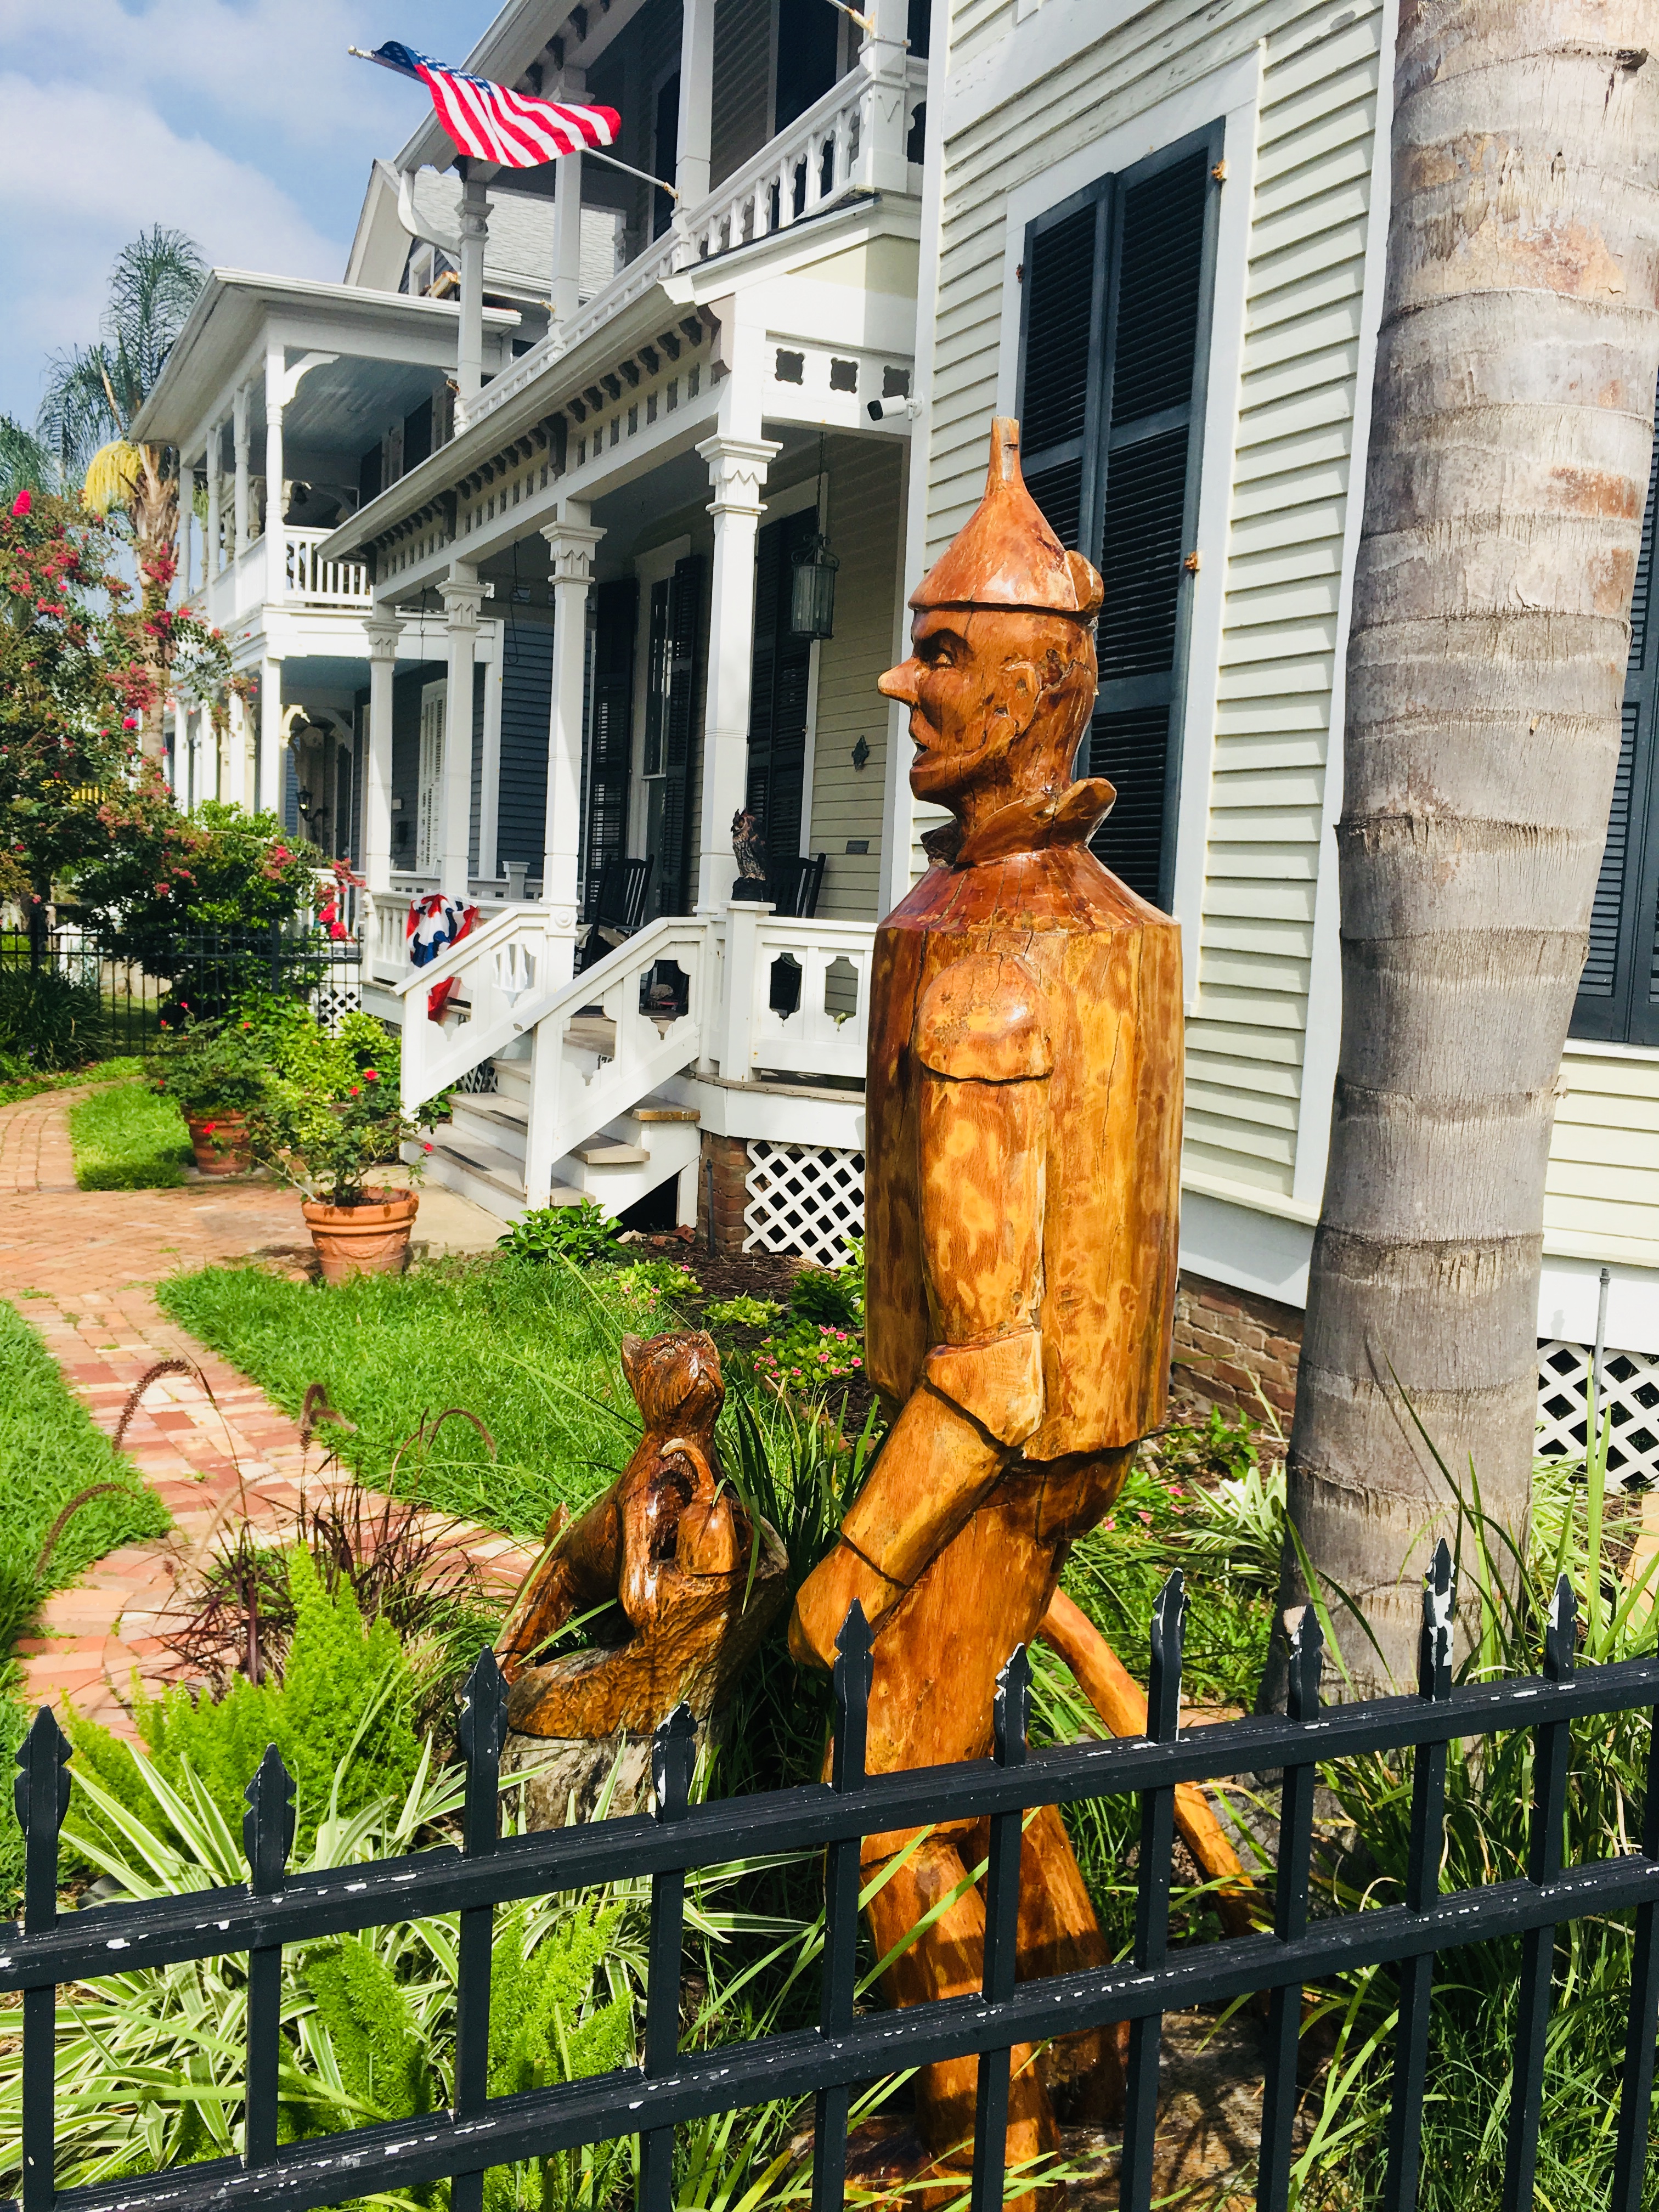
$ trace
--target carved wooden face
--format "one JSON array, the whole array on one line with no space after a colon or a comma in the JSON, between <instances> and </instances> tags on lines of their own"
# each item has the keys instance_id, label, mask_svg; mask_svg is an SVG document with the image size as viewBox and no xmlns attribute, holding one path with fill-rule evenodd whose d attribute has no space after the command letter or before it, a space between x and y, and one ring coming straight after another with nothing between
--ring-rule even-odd
<instances>
[{"instance_id":1,"label":"carved wooden face","mask_svg":"<svg viewBox=\"0 0 1659 2212\"><path fill-rule=\"evenodd\" d=\"M1096 667L1091 635L1084 624L1059 617L998 608L939 608L918 611L913 623L911 657L878 679L879 691L911 707L909 733L918 750L909 776L915 795L953 808L978 788L1000 783L1007 786L1006 796L1035 796L1066 779L1096 691Z\"/></svg>"}]
</instances>

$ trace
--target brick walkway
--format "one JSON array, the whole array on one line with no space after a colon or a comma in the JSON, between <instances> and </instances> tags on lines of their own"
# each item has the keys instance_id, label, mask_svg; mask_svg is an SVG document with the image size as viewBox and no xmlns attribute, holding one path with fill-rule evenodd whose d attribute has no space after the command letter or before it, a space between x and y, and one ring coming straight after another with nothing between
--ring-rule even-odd
<instances>
[{"instance_id":1,"label":"brick walkway","mask_svg":"<svg viewBox=\"0 0 1659 2212\"><path fill-rule=\"evenodd\" d=\"M175 1520L167 1537L125 1547L46 1601L39 1637L20 1645L31 1703L71 1697L78 1709L128 1735L134 1674L151 1692L179 1674L179 1664L158 1641L184 1570L219 1531L247 1520L276 1537L292 1526L303 1487L313 1500L323 1492L322 1449L302 1447L297 1425L278 1411L249 1380L161 1314L151 1285L173 1271L255 1256L300 1273L312 1252L295 1192L258 1181L197 1182L168 1192L90 1193L74 1188L67 1132L68 1108L81 1093L65 1091L0 1109L0 1292L35 1327L100 1427L112 1434L134 1383L160 1359L186 1358L202 1375L168 1375L152 1384L126 1431L124 1447ZM496 1583L514 1587L531 1559L508 1537L464 1525L454 1538Z\"/></svg>"}]
</instances>

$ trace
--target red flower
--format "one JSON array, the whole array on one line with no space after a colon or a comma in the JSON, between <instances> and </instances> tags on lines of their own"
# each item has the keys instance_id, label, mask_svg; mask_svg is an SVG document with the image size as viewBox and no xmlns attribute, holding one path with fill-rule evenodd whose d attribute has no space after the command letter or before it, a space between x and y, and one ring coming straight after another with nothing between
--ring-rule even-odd
<instances>
[{"instance_id":1,"label":"red flower","mask_svg":"<svg viewBox=\"0 0 1659 2212\"><path fill-rule=\"evenodd\" d=\"M431 1142L424 1142L422 1146L423 1152L429 1153L434 1149Z\"/></svg>"},{"instance_id":2,"label":"red flower","mask_svg":"<svg viewBox=\"0 0 1659 2212\"><path fill-rule=\"evenodd\" d=\"M137 730L139 726L138 720L135 717L129 716L124 719L122 726L125 730Z\"/></svg>"},{"instance_id":3,"label":"red flower","mask_svg":"<svg viewBox=\"0 0 1659 2212\"><path fill-rule=\"evenodd\" d=\"M216 1131L216 1122L207 1121L200 1124L203 1133L206 1135L212 1135Z\"/></svg>"},{"instance_id":4,"label":"red flower","mask_svg":"<svg viewBox=\"0 0 1659 2212\"><path fill-rule=\"evenodd\" d=\"M349 1096L356 1097L361 1095L361 1086L351 1086Z\"/></svg>"},{"instance_id":5,"label":"red flower","mask_svg":"<svg viewBox=\"0 0 1659 2212\"><path fill-rule=\"evenodd\" d=\"M365 1080L372 1082L379 1079L378 1071L371 1068L363 1071Z\"/></svg>"},{"instance_id":6,"label":"red flower","mask_svg":"<svg viewBox=\"0 0 1659 2212\"><path fill-rule=\"evenodd\" d=\"M21 519L28 516L32 505L32 495L29 490L24 489L19 493L12 506L10 512L13 518Z\"/></svg>"}]
</instances>

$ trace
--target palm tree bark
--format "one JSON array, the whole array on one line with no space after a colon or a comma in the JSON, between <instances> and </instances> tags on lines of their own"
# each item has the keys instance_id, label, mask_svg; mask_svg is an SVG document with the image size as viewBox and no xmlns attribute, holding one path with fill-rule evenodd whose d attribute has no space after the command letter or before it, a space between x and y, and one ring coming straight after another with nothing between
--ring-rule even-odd
<instances>
[{"instance_id":1,"label":"palm tree bark","mask_svg":"<svg viewBox=\"0 0 1659 2212\"><path fill-rule=\"evenodd\" d=\"M1659 355L1659 0L1404 0L1398 43L1387 276L1349 654L1340 863L1343 1018L1328 1178L1314 1248L1289 1470L1291 1513L1316 1571L1353 1596L1396 1680L1411 1680L1420 1610L1417 1574L1455 1508L1412 1412L1462 1484L1474 1467L1487 1513L1517 1531L1527 1514L1535 1425L1536 1323L1546 1169L1558 1072L1583 960L1618 753L1629 613L1648 473ZM1381 1684L1385 1671L1338 1610L1343 1652L1361 1687Z\"/></svg>"}]
</instances>

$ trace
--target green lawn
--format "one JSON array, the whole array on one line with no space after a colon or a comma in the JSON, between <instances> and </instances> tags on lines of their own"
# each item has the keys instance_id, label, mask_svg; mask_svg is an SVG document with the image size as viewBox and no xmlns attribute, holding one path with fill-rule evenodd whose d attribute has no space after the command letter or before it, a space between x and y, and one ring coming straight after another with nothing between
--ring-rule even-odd
<instances>
[{"instance_id":1,"label":"green lawn","mask_svg":"<svg viewBox=\"0 0 1659 2212\"><path fill-rule=\"evenodd\" d=\"M84 1189L107 1190L174 1188L184 1183L183 1168L193 1160L187 1132L176 1104L151 1092L142 1081L127 1081L101 1089L70 1109L70 1126L78 1186Z\"/></svg>"},{"instance_id":2,"label":"green lawn","mask_svg":"<svg viewBox=\"0 0 1659 2212\"><path fill-rule=\"evenodd\" d=\"M156 1294L167 1314L253 1377L286 1412L299 1413L308 1385L320 1382L356 1431L327 1431L345 1462L368 1484L388 1485L398 1449L422 1420L458 1406L479 1417L494 1435L497 1458L465 1420L447 1420L431 1445L411 1447L398 1467L398 1487L424 1495L443 1509L523 1536L538 1533L557 1503L578 1505L605 1485L625 1462L637 1429L635 1408L615 1360L623 1331L672 1327L672 1318L606 1285L605 1297L565 1264L540 1266L486 1259L431 1263L396 1277L366 1278L337 1287L291 1282L254 1269L213 1268L166 1279Z\"/></svg>"},{"instance_id":3,"label":"green lawn","mask_svg":"<svg viewBox=\"0 0 1659 2212\"><path fill-rule=\"evenodd\" d=\"M5 1302L0 1299L0 1759L7 1771L29 1717L15 1696L17 1674L10 1655L15 1638L29 1627L40 1597L72 1582L88 1565L135 1537L165 1531L170 1517L126 1460L116 1453L68 1387L35 1331ZM8 1802L0 1810L0 1900L9 1894L21 1869L21 1844ZM119 1486L76 1508L40 1573L40 1551L60 1512L78 1493L106 1481Z\"/></svg>"}]
</instances>

